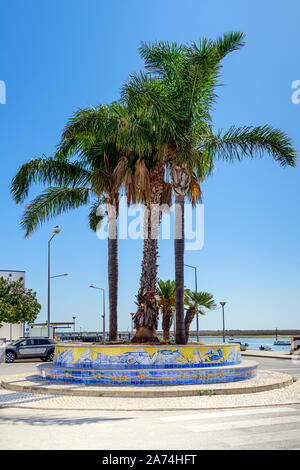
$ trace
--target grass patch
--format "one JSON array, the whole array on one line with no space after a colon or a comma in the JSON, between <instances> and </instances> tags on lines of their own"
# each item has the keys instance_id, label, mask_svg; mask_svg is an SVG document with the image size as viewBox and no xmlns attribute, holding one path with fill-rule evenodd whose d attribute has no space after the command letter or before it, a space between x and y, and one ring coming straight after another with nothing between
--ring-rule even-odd
<instances>
[{"instance_id":1,"label":"grass patch","mask_svg":"<svg viewBox=\"0 0 300 470\"><path fill-rule=\"evenodd\" d=\"M206 390L208 391L202 390L201 389L198 393L199 396L205 396L203 395L210 396L214 396L216 395L216 391L212 390Z\"/></svg>"}]
</instances>

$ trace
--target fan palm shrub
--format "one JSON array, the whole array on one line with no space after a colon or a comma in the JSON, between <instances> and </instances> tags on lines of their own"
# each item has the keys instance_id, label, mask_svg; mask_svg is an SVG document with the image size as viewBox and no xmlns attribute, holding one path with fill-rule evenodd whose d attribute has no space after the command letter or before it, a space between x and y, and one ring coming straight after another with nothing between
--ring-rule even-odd
<instances>
[{"instance_id":1,"label":"fan palm shrub","mask_svg":"<svg viewBox=\"0 0 300 470\"><path fill-rule=\"evenodd\" d=\"M185 295L184 300L186 307L187 305L187 310L185 316L185 340L188 344L189 336L190 326L196 314L205 315L206 310L214 310L217 306L213 298L213 295L207 292L200 292L192 291L188 289L185 289Z\"/></svg>"},{"instance_id":2,"label":"fan palm shrub","mask_svg":"<svg viewBox=\"0 0 300 470\"><path fill-rule=\"evenodd\" d=\"M162 320L163 340L167 343L170 339L170 331L173 319L173 313L175 305L175 281L166 280L168 281L159 280L158 282L157 289L158 303L162 316Z\"/></svg>"}]
</instances>

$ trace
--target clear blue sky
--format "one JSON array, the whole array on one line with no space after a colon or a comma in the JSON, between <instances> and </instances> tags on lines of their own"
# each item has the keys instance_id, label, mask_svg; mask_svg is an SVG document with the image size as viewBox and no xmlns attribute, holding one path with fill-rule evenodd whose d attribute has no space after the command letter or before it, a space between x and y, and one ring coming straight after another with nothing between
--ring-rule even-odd
<instances>
[{"instance_id":1,"label":"clear blue sky","mask_svg":"<svg viewBox=\"0 0 300 470\"><path fill-rule=\"evenodd\" d=\"M271 124L290 134L298 153L300 148L299 126L300 120L300 105L291 104L292 82L300 79L299 58L299 24L300 6L297 0L278 1L266 0L237 1L233 0L208 2L201 0L152 0L148 3L137 0L42 0L6 0L1 3L0 54L0 79L6 83L7 103L0 106L0 144L1 160L0 183L0 269L27 270L27 286L36 290L43 309L38 319L45 322L47 294L47 243L54 225L59 224L64 230L53 241L52 274L68 272L70 277L52 280L52 320L69 322L76 313L78 328L93 330L101 327L100 316L102 303L100 292L88 288L90 283L107 288L107 246L88 230L87 211L83 209L61 216L46 224L26 241L18 223L25 206L16 206L9 194L9 183L21 164L33 157L52 154L66 121L77 108L118 99L121 85L129 74L143 66L136 50L141 40L197 41L202 37L213 38L229 30L240 30L246 33L246 46L240 51L229 55L224 62L222 82L214 115L215 129L231 126ZM299 312L300 258L299 183L300 167L283 169L267 157L232 165L218 164L214 176L204 184L205 224L205 243L202 251L186 253L186 263L198 266L198 287L213 293L218 301L227 300L226 315L228 328L300 328ZM139 280L142 245L140 241L120 241L119 325L123 330L129 327ZM173 241L163 241L161 245L159 276L163 279L174 278ZM199 319L201 327L207 329L221 328L221 314L219 310ZM193 288L193 271L186 270L186 285ZM29 196L34 197L41 189L35 186Z\"/></svg>"}]
</instances>

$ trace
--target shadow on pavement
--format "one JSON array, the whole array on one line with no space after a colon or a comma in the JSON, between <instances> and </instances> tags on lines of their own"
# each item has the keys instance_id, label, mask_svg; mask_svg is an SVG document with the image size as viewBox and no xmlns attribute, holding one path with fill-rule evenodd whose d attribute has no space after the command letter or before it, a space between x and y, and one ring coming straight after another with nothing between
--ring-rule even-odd
<instances>
[{"instance_id":1,"label":"shadow on pavement","mask_svg":"<svg viewBox=\"0 0 300 470\"><path fill-rule=\"evenodd\" d=\"M57 425L61 426L78 425L90 424L103 422L108 421L121 421L133 419L129 417L120 418L98 417L97 416L91 417L73 417L71 418L59 416L53 416L53 411L51 416L36 416L31 415L27 416L3 416L3 412L0 418L0 424L15 424L19 423L26 424L32 426L38 426ZM42 410L36 410L35 412Z\"/></svg>"}]
</instances>

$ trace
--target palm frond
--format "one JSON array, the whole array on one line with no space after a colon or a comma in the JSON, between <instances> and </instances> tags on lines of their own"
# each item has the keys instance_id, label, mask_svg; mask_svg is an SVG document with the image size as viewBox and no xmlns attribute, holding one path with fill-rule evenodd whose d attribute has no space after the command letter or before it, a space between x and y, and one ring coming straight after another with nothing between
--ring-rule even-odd
<instances>
[{"instance_id":1,"label":"palm frond","mask_svg":"<svg viewBox=\"0 0 300 470\"><path fill-rule=\"evenodd\" d=\"M50 158L45 157L43 158L36 158L22 165L17 174L12 181L11 188L11 192L15 201L18 203L23 202L28 195L30 186L35 183L48 184L55 184L59 186L64 185L62 186L70 185L75 186L79 184L87 184L90 176L88 171L85 170L82 165L78 162L71 163Z\"/></svg>"},{"instance_id":2,"label":"palm frond","mask_svg":"<svg viewBox=\"0 0 300 470\"><path fill-rule=\"evenodd\" d=\"M185 295L185 304L189 307L191 307L199 309L199 313L200 313L200 309L203 311L202 309L214 310L217 306L213 298L213 295L207 292L202 291L198 292L189 290L190 289L185 289L184 293Z\"/></svg>"},{"instance_id":3,"label":"palm frond","mask_svg":"<svg viewBox=\"0 0 300 470\"><path fill-rule=\"evenodd\" d=\"M91 206L89 214L89 226L92 231L96 232L99 227L99 226L104 218L104 214L99 206L99 202L94 202Z\"/></svg>"},{"instance_id":4,"label":"palm frond","mask_svg":"<svg viewBox=\"0 0 300 470\"><path fill-rule=\"evenodd\" d=\"M42 224L44 222L60 214L87 204L89 200L90 189L88 188L50 187L40 195L35 198L27 207L21 222L21 226L25 231L25 235L26 237Z\"/></svg>"},{"instance_id":5,"label":"palm frond","mask_svg":"<svg viewBox=\"0 0 300 470\"><path fill-rule=\"evenodd\" d=\"M156 42L141 42L139 49L139 53L142 59L144 60L146 69L151 73L158 74L165 79L173 81L176 74L178 66L182 61L182 56L184 52L184 46L180 45L175 42L170 43L167 41L158 41Z\"/></svg>"},{"instance_id":6,"label":"palm frond","mask_svg":"<svg viewBox=\"0 0 300 470\"><path fill-rule=\"evenodd\" d=\"M294 167L296 164L296 152L289 137L281 130L280 130L267 125L255 127L242 127L240 128L232 127L222 135L222 133L206 138L204 136L202 148L211 152L214 152L217 158L232 162L235 160L241 161L244 156L256 157L254 156L262 157L264 152L269 153L275 160L279 162L281 166L290 166Z\"/></svg>"},{"instance_id":7,"label":"palm frond","mask_svg":"<svg viewBox=\"0 0 300 470\"><path fill-rule=\"evenodd\" d=\"M73 115L69 120L66 125L62 135L62 139L70 140L74 138L78 140L81 138L84 139L98 135L102 140L111 139L116 131L118 124L118 119L113 115L109 106L101 105L97 107L81 108L73 114Z\"/></svg>"}]
</instances>

